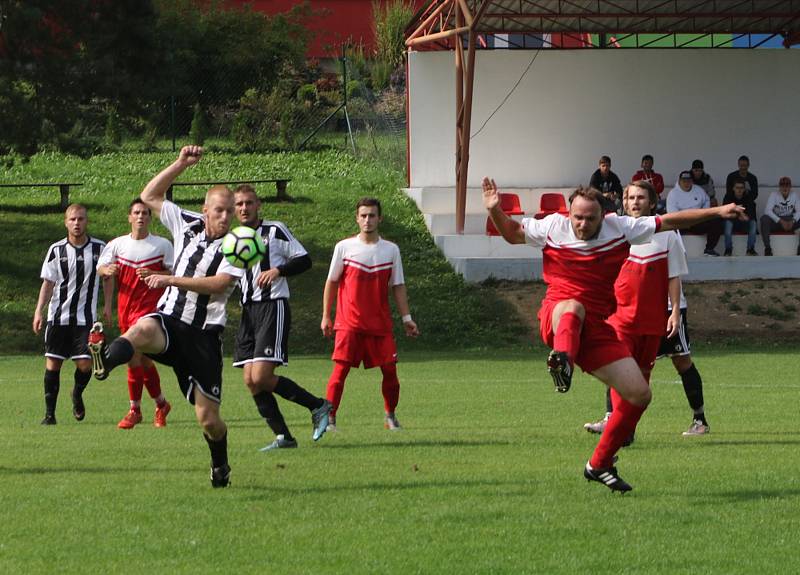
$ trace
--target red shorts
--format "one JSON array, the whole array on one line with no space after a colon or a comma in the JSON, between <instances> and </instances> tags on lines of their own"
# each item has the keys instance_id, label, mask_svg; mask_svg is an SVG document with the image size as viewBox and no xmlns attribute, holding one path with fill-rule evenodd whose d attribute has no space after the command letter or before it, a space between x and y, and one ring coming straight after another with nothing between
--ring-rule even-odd
<instances>
[{"instance_id":1,"label":"red shorts","mask_svg":"<svg viewBox=\"0 0 800 575\"><path fill-rule=\"evenodd\" d=\"M626 345L620 342L614 329L607 320L598 315L587 312L582 326L580 345L580 350L574 362L585 372L590 373L604 366L631 355ZM552 322L552 312L558 302L543 301L538 316L540 324L540 335L542 340L548 347L553 348L554 334Z\"/></svg>"},{"instance_id":2,"label":"red shorts","mask_svg":"<svg viewBox=\"0 0 800 575\"><path fill-rule=\"evenodd\" d=\"M352 367L357 367L363 362L365 369L371 368L397 362L397 354L395 341L392 334L380 335L370 335L348 330L340 330L335 331L335 345L332 357L333 360L347 363Z\"/></svg>"},{"instance_id":3,"label":"red shorts","mask_svg":"<svg viewBox=\"0 0 800 575\"><path fill-rule=\"evenodd\" d=\"M617 336L626 346L648 382L650 374L654 366L662 339L662 335L640 334L632 334L617 327Z\"/></svg>"}]
</instances>

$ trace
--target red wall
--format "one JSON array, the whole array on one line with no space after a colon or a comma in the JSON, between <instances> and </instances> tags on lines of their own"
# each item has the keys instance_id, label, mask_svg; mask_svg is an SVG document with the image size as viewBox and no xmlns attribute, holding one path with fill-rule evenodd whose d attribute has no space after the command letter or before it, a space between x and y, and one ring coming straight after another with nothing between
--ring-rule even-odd
<instances>
[{"instance_id":1,"label":"red wall","mask_svg":"<svg viewBox=\"0 0 800 575\"><path fill-rule=\"evenodd\" d=\"M360 40L368 51L373 50L374 40L372 28L372 0L310 0L311 10L321 15L314 17L308 28L314 33L309 47L308 56L317 58L337 56L342 43L349 40L357 44ZM269 14L285 12L295 5L300 4L302 0L227 0L230 5L251 5L253 9ZM425 0L413 0L414 7L419 8L424 4Z\"/></svg>"}]
</instances>

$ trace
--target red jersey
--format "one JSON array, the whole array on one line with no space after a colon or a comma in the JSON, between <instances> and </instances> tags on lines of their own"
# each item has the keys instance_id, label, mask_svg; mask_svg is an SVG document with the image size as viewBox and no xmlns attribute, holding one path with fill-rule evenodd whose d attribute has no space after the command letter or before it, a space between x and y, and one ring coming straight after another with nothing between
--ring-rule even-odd
<instances>
[{"instance_id":1,"label":"red jersey","mask_svg":"<svg viewBox=\"0 0 800 575\"><path fill-rule=\"evenodd\" d=\"M629 257L623 265L615 284L617 307L616 311L609 321L617 329L636 335L664 335L666 328L668 292L669 279L688 273L685 251L677 233L672 231L656 233L650 243L631 246Z\"/></svg>"},{"instance_id":2,"label":"red jersey","mask_svg":"<svg viewBox=\"0 0 800 575\"><path fill-rule=\"evenodd\" d=\"M377 243L365 243L357 236L338 242L335 246L327 280L339 283L334 330L344 329L372 335L380 335L391 334L393 325L389 303L389 288L404 283L402 264L399 249L396 244L380 238Z\"/></svg>"},{"instance_id":3,"label":"red jersey","mask_svg":"<svg viewBox=\"0 0 800 575\"><path fill-rule=\"evenodd\" d=\"M118 320L121 326L130 326L140 317L156 310L156 305L164 290L160 289L150 289L147 285L135 272L141 267L159 271L171 269L173 264L173 250L171 242L161 237L150 234L142 240L136 240L129 235L119 237L109 242L101 254L97 266L115 264L120 268L116 277L118 288Z\"/></svg>"},{"instance_id":4,"label":"red jersey","mask_svg":"<svg viewBox=\"0 0 800 575\"><path fill-rule=\"evenodd\" d=\"M660 226L659 216L636 218L607 214L596 237L589 240L580 240L575 235L569 218L558 214L553 214L540 220L525 218L522 223L527 243L543 249L543 279L548 286L544 301L557 302L569 299L576 299L583 305L587 312L607 317L614 311L616 304L614 292L614 283L622 265L627 258L631 244L647 243Z\"/></svg>"},{"instance_id":5,"label":"red jersey","mask_svg":"<svg viewBox=\"0 0 800 575\"><path fill-rule=\"evenodd\" d=\"M662 175L652 171L648 174L643 171L645 170L639 170L632 176L631 180L632 182L639 181L645 181L651 183L659 197L660 197L664 189L664 181Z\"/></svg>"}]
</instances>

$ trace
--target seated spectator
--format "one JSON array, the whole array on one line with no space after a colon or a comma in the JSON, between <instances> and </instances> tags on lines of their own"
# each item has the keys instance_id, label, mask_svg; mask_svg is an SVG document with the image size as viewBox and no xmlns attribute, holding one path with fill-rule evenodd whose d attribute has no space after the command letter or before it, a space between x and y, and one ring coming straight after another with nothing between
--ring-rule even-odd
<instances>
[{"instance_id":1,"label":"seated spectator","mask_svg":"<svg viewBox=\"0 0 800 575\"><path fill-rule=\"evenodd\" d=\"M724 221L725 249L724 256L732 256L732 235L734 231L746 231L748 235L747 244L747 255L752 256L758 255L755 250L756 234L756 210L755 201L750 194L747 193L744 178L734 181L732 192L726 194L723 201L724 204L733 203L743 206L749 219L745 221L730 222Z\"/></svg>"},{"instance_id":2,"label":"seated spectator","mask_svg":"<svg viewBox=\"0 0 800 575\"><path fill-rule=\"evenodd\" d=\"M732 193L734 184L739 178L745 181L745 189L748 195L752 196L754 202L758 196L758 180L756 176L749 172L750 159L745 155L741 155L738 160L738 170L730 173L727 177L726 182L726 194Z\"/></svg>"},{"instance_id":3,"label":"seated spectator","mask_svg":"<svg viewBox=\"0 0 800 575\"><path fill-rule=\"evenodd\" d=\"M694 184L704 189L710 198L710 206L714 207L718 205L713 179L704 169L704 164L702 160L697 159L692 162L692 167L691 171Z\"/></svg>"},{"instance_id":4,"label":"seated spectator","mask_svg":"<svg viewBox=\"0 0 800 575\"><path fill-rule=\"evenodd\" d=\"M710 198L702 188L693 183L692 173L688 171L682 171L679 176L678 182L667 196L667 213L699 208L710 208ZM697 234L705 234L707 238L704 254L710 256L719 256L715 249L723 230L722 220L716 219L693 226L682 231L682 233Z\"/></svg>"},{"instance_id":5,"label":"seated spectator","mask_svg":"<svg viewBox=\"0 0 800 575\"><path fill-rule=\"evenodd\" d=\"M779 190L771 192L766 204L765 211L760 220L762 239L765 247L764 256L773 256L770 240L770 234L779 231L792 232L800 228L800 202L797 195L792 189L791 178L784 176L779 179ZM800 255L800 245L796 254Z\"/></svg>"},{"instance_id":6,"label":"seated spectator","mask_svg":"<svg viewBox=\"0 0 800 575\"><path fill-rule=\"evenodd\" d=\"M610 170L611 162L610 157L603 155L599 161L599 168L592 174L589 186L600 191L605 199L605 203L603 207L605 212L615 212L621 215L622 205L621 199L623 190L618 176Z\"/></svg>"},{"instance_id":7,"label":"seated spectator","mask_svg":"<svg viewBox=\"0 0 800 575\"><path fill-rule=\"evenodd\" d=\"M664 189L664 183L662 175L653 171L654 159L652 155L647 154L642 157L641 164L641 169L634 174L631 179L632 182L641 181L646 181L653 185L658 196L658 200L657 204L656 213L661 214L666 213L666 197L662 197Z\"/></svg>"}]
</instances>

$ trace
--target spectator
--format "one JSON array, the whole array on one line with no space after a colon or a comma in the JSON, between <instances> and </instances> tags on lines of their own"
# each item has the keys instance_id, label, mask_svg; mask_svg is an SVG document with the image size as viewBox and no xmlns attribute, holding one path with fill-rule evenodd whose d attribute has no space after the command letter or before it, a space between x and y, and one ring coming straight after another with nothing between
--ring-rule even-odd
<instances>
[{"instance_id":1,"label":"spectator","mask_svg":"<svg viewBox=\"0 0 800 575\"><path fill-rule=\"evenodd\" d=\"M770 234L776 232L792 232L800 228L800 201L796 193L792 189L792 183L789 177L784 176L779 179L779 191L773 191L768 198L764 213L761 217L760 223L762 238L765 247L764 256L773 256L770 241ZM800 255L800 245L796 254Z\"/></svg>"},{"instance_id":2,"label":"spectator","mask_svg":"<svg viewBox=\"0 0 800 575\"><path fill-rule=\"evenodd\" d=\"M621 213L621 206L622 188L621 183L617 175L610 170L611 162L610 157L603 155L599 161L599 168L592 174L589 186L601 192L604 199L603 208L605 212L610 212Z\"/></svg>"},{"instance_id":3,"label":"spectator","mask_svg":"<svg viewBox=\"0 0 800 575\"><path fill-rule=\"evenodd\" d=\"M758 180L756 176L749 172L750 159L745 155L741 155L738 160L738 170L728 174L726 181L726 193L731 195L735 182L740 179L744 180L745 185L745 189L748 195L752 196L754 202L758 196Z\"/></svg>"},{"instance_id":4,"label":"spectator","mask_svg":"<svg viewBox=\"0 0 800 575\"><path fill-rule=\"evenodd\" d=\"M692 170L691 170L693 182L696 185L704 189L709 197L711 206L717 206L718 202L715 196L716 194L713 178L704 171L704 164L702 160L697 159L692 162Z\"/></svg>"},{"instance_id":5,"label":"spectator","mask_svg":"<svg viewBox=\"0 0 800 575\"><path fill-rule=\"evenodd\" d=\"M747 255L752 256L758 255L755 250L756 234L756 208L754 199L746 191L744 179L739 179L734 182L732 192L725 193L724 204L733 203L743 206L746 214L749 219L746 221L738 221L735 225L731 222L724 222L725 248L724 256L732 256L732 237L733 231L747 231L748 236L747 245Z\"/></svg>"},{"instance_id":6,"label":"spectator","mask_svg":"<svg viewBox=\"0 0 800 575\"><path fill-rule=\"evenodd\" d=\"M667 196L667 212L671 213L690 209L710 207L710 199L706 192L699 186L694 184L691 171L682 171L679 176L678 182ZM687 228L684 233L706 235L707 239L704 254L710 256L719 256L715 249L723 230L722 220L715 219Z\"/></svg>"},{"instance_id":7,"label":"spectator","mask_svg":"<svg viewBox=\"0 0 800 575\"><path fill-rule=\"evenodd\" d=\"M634 174L631 179L632 182L641 181L645 181L653 185L658 197L656 213L661 214L666 213L666 197L661 197L664 190L664 183L662 175L653 171L654 160L652 155L647 154L642 157L641 164L641 169Z\"/></svg>"}]
</instances>

